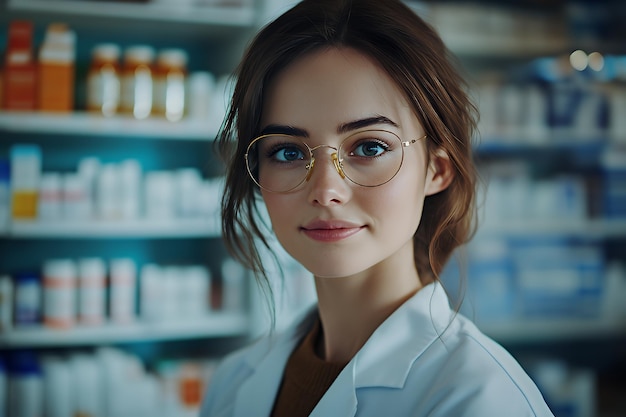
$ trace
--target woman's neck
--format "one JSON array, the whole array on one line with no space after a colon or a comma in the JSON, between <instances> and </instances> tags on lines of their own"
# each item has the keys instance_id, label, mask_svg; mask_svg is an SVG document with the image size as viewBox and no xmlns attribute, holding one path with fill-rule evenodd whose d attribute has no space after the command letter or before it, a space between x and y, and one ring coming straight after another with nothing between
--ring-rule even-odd
<instances>
[{"instance_id":1,"label":"woman's neck","mask_svg":"<svg viewBox=\"0 0 626 417\"><path fill-rule=\"evenodd\" d=\"M356 276L341 278L315 278L319 309L323 335L319 353L326 361L347 363L365 343L377 327L401 305L423 286L411 257L411 262L400 262L389 259Z\"/></svg>"}]
</instances>

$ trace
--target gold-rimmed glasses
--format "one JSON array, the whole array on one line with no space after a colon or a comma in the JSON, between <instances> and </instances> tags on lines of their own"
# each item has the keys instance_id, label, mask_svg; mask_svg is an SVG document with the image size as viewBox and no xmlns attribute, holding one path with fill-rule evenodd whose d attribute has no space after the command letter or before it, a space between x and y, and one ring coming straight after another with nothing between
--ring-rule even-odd
<instances>
[{"instance_id":1,"label":"gold-rimmed glasses","mask_svg":"<svg viewBox=\"0 0 626 417\"><path fill-rule=\"evenodd\" d=\"M331 152L330 156L336 170L342 178L346 178L353 183L365 187L376 187L391 181L399 171L404 159L404 149L427 136L403 142L395 133L385 130L363 130L352 134L343 140L338 147L327 145L309 146L304 137L282 134L268 134L257 137L249 143L245 156L247 171L254 182L262 189L270 192L283 193L293 191L310 179L316 161L314 152L322 148L329 148Z\"/></svg>"}]
</instances>

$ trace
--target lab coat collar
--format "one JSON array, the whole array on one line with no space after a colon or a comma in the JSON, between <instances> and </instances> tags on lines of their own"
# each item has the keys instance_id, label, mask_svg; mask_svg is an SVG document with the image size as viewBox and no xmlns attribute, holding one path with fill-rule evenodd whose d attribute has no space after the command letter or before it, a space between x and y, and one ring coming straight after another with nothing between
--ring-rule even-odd
<instances>
[{"instance_id":1,"label":"lab coat collar","mask_svg":"<svg viewBox=\"0 0 626 417\"><path fill-rule=\"evenodd\" d=\"M441 336L453 318L445 292L439 283L433 283L424 287L402 305L378 327L361 349L342 371L312 412L311 417L325 417L329 415L353 416L356 412L357 404L356 390L360 388L375 387L403 388L412 364L431 343ZM308 314L304 320L283 334L260 341L266 346L256 350L256 354L248 356L248 365L252 372L251 377L242 385L238 396L234 417L247 417L251 415L270 415L287 360L298 342L310 327L317 314L315 310ZM246 398L255 398L255 401L246 401Z\"/></svg>"},{"instance_id":2,"label":"lab coat collar","mask_svg":"<svg viewBox=\"0 0 626 417\"><path fill-rule=\"evenodd\" d=\"M353 360L355 368L355 388L376 387L403 388L412 364L434 341L440 337L453 319L447 296L440 284L434 283L424 287L402 305L386 320L377 328Z\"/></svg>"},{"instance_id":3,"label":"lab coat collar","mask_svg":"<svg viewBox=\"0 0 626 417\"><path fill-rule=\"evenodd\" d=\"M310 417L325 417L331 415L352 416L356 414L358 402L357 390L361 388L373 387L400 388L404 386L413 362L442 334L453 319L447 296L440 284L434 283L423 288L400 307L376 329L365 344L343 370L313 411Z\"/></svg>"},{"instance_id":4,"label":"lab coat collar","mask_svg":"<svg viewBox=\"0 0 626 417\"><path fill-rule=\"evenodd\" d=\"M257 348L252 350L245 360L251 375L241 387L237 395L233 417L269 416L272 410L277 393L280 386L286 362L300 340L308 332L317 316L317 309L315 308L305 315L304 319L296 321L297 325L293 326L283 333L273 334L259 341Z\"/></svg>"}]
</instances>

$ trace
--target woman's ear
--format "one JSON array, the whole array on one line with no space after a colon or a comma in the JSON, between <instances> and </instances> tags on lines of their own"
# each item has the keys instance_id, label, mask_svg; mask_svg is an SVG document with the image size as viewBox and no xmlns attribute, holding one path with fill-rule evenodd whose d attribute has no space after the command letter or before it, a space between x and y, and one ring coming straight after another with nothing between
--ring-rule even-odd
<instances>
[{"instance_id":1,"label":"woman's ear","mask_svg":"<svg viewBox=\"0 0 626 417\"><path fill-rule=\"evenodd\" d=\"M427 196L436 194L446 189L450 184L454 178L455 174L449 156L445 150L439 147L430 157L430 158L425 187L425 195Z\"/></svg>"}]
</instances>

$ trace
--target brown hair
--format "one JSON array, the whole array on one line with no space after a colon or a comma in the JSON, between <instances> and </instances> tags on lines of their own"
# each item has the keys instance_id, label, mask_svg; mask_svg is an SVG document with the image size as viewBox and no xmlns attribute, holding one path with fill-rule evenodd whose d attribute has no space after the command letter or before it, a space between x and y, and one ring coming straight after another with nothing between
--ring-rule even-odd
<instances>
[{"instance_id":1,"label":"brown hair","mask_svg":"<svg viewBox=\"0 0 626 417\"><path fill-rule=\"evenodd\" d=\"M436 279L454 250L469 240L474 230L476 173L472 159L471 140L475 126L476 112L465 91L465 83L456 70L451 55L436 32L399 0L304 0L265 27L251 43L236 73L237 79L230 108L218 138L219 148L227 163L226 185L222 203L222 229L227 247L241 262L254 271L264 288L271 292L258 250L255 245L255 238L268 248L265 229L256 205L259 195L254 183L247 177L244 156L248 143L259 134L261 116L266 88L277 73L303 55L328 47L350 47L372 58L380 64L403 92L428 136L427 149L430 155L438 149L443 149L449 156L456 176L446 190L426 198L422 220L414 238L414 256L418 272L427 279Z\"/></svg>"}]
</instances>

